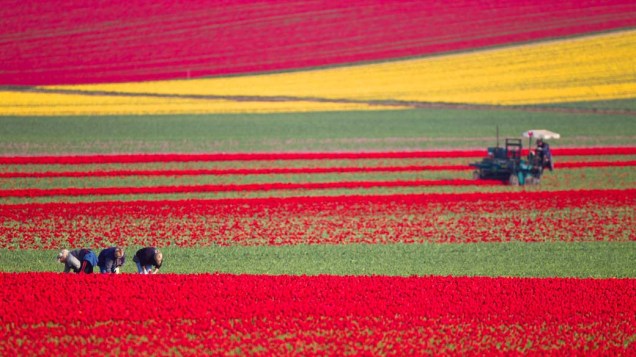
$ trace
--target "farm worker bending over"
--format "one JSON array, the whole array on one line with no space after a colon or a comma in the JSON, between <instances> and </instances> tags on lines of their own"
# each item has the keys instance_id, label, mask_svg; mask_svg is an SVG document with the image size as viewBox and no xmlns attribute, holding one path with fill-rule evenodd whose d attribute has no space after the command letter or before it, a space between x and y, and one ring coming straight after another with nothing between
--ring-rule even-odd
<instances>
[{"instance_id":1,"label":"farm worker bending over","mask_svg":"<svg viewBox=\"0 0 636 357\"><path fill-rule=\"evenodd\" d=\"M64 248L57 256L58 261L65 264L64 273L68 273L72 270L76 273L92 273L95 265L97 265L97 258L93 252L89 249L79 249L70 251Z\"/></svg>"},{"instance_id":2,"label":"farm worker bending over","mask_svg":"<svg viewBox=\"0 0 636 357\"><path fill-rule=\"evenodd\" d=\"M111 247L102 250L98 257L98 264L101 273L119 273L119 269L125 262L125 257L123 248L119 247Z\"/></svg>"},{"instance_id":3,"label":"farm worker bending over","mask_svg":"<svg viewBox=\"0 0 636 357\"><path fill-rule=\"evenodd\" d=\"M154 274L158 273L163 261L163 255L159 250L154 247L147 247L141 249L137 251L133 259L136 263L140 274ZM152 269L154 266L154 270Z\"/></svg>"}]
</instances>

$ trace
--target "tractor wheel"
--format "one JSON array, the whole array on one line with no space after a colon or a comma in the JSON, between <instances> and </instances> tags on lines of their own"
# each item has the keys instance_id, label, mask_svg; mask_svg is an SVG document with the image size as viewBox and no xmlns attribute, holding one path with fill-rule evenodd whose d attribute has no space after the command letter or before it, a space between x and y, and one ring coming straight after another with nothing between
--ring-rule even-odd
<instances>
[{"instance_id":1,"label":"tractor wheel","mask_svg":"<svg viewBox=\"0 0 636 357\"><path fill-rule=\"evenodd\" d=\"M479 170L475 170L474 172L473 170L473 179L475 180L479 180L481 177L480 171Z\"/></svg>"},{"instance_id":2,"label":"tractor wheel","mask_svg":"<svg viewBox=\"0 0 636 357\"><path fill-rule=\"evenodd\" d=\"M519 184L519 179L517 175L515 174L511 174L508 181L509 185L514 186L518 186Z\"/></svg>"}]
</instances>

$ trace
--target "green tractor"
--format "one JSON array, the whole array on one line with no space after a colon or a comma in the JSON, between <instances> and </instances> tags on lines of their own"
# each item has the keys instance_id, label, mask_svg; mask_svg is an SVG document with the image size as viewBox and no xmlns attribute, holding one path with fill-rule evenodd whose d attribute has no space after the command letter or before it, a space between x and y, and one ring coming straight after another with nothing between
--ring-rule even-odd
<instances>
[{"instance_id":1,"label":"green tractor","mask_svg":"<svg viewBox=\"0 0 636 357\"><path fill-rule=\"evenodd\" d=\"M523 151L522 139L510 138L505 139L505 147L500 147L497 132L497 146L487 148L488 155L479 162L468 164L476 169L473 173L473 179L489 179L500 180L512 185L539 184L542 175L545 168L552 170L553 166L552 158L547 144L543 144L543 139L560 138L559 134L543 130L532 130L522 133L522 135L529 138L529 147L531 146L533 137L537 140L538 150L543 150L536 153L531 150L525 158L522 157L522 149Z\"/></svg>"}]
</instances>

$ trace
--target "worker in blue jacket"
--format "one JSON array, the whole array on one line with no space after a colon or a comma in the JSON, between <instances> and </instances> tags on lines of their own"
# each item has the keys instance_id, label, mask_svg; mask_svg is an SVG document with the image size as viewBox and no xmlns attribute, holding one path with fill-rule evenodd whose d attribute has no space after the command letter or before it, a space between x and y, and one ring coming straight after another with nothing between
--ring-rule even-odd
<instances>
[{"instance_id":1,"label":"worker in blue jacket","mask_svg":"<svg viewBox=\"0 0 636 357\"><path fill-rule=\"evenodd\" d=\"M101 251L98 257L98 264L101 273L119 273L120 268L125 262L125 255L123 247L109 247Z\"/></svg>"}]
</instances>

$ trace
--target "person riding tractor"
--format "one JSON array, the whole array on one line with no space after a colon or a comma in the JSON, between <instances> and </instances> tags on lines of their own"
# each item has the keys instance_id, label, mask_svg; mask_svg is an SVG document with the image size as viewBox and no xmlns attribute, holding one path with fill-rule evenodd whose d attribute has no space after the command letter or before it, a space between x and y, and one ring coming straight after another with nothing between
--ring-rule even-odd
<instances>
[{"instance_id":1,"label":"person riding tractor","mask_svg":"<svg viewBox=\"0 0 636 357\"><path fill-rule=\"evenodd\" d=\"M487 148L488 156L484 158L479 162L468 164L475 168L473 175L473 179L492 179L501 180L511 185L539 184L542 175L545 168L553 172L554 166L553 159L549 145L544 141L547 139L557 139L561 136L557 133L546 130L530 130L522 133L522 136L528 138L528 148L530 149L532 145L532 140L536 139L536 150L529 150L527 157L522 156L523 148L522 139L516 138L506 138L504 147L499 147L499 133L497 127L497 146Z\"/></svg>"},{"instance_id":2,"label":"person riding tractor","mask_svg":"<svg viewBox=\"0 0 636 357\"><path fill-rule=\"evenodd\" d=\"M541 137L536 140L536 150L535 148L537 159L538 157L538 162L542 170L548 168L552 172L554 168L552 159L552 155L550 149L549 144L545 142Z\"/></svg>"}]
</instances>

